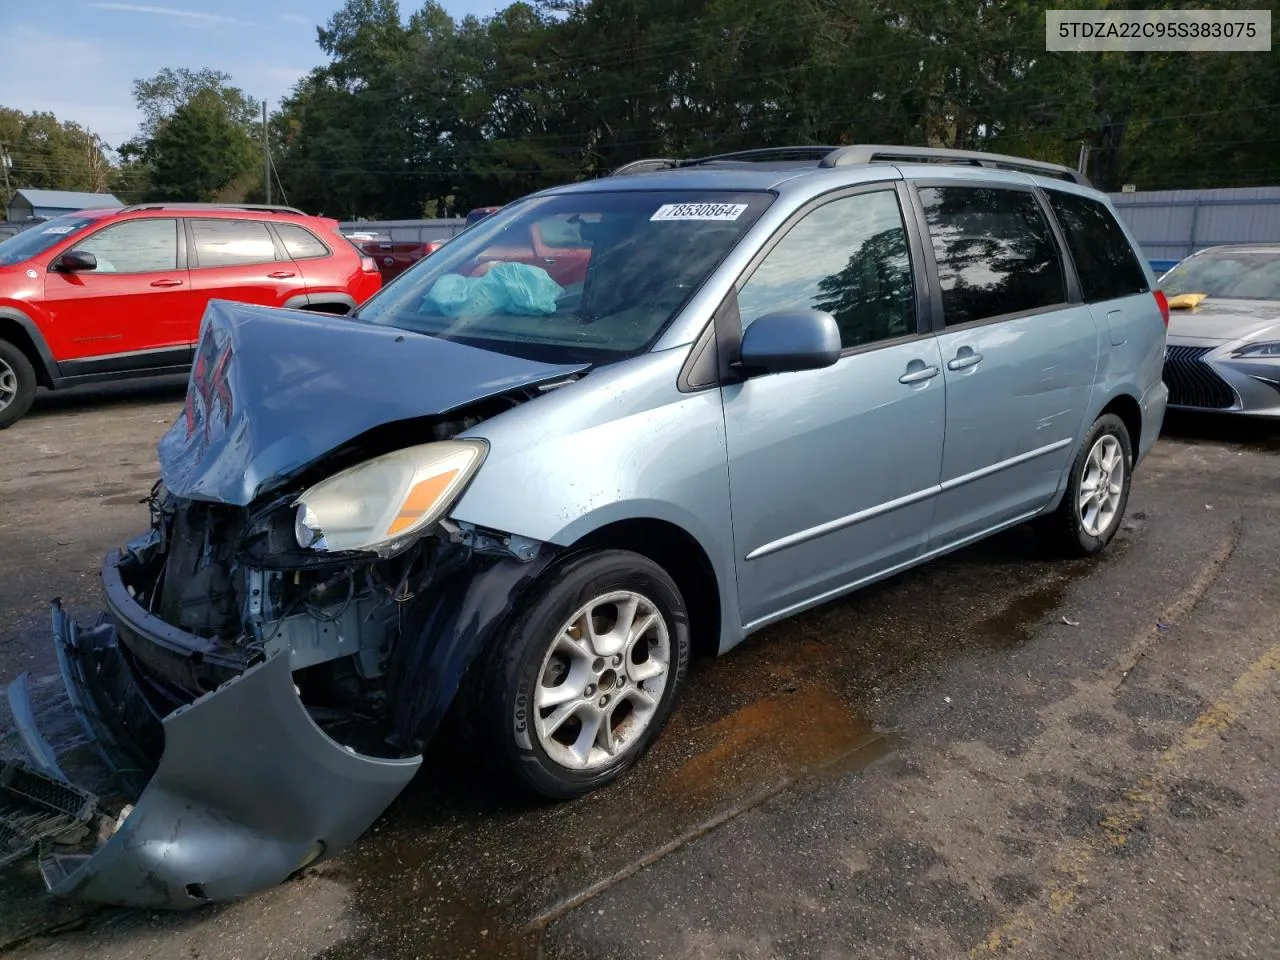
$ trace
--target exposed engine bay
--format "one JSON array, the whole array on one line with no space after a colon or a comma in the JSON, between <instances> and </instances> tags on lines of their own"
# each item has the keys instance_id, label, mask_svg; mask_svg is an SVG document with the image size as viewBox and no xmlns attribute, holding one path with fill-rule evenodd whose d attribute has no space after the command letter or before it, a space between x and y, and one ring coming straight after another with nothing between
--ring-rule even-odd
<instances>
[{"instance_id":1,"label":"exposed engine bay","mask_svg":"<svg viewBox=\"0 0 1280 960\"><path fill-rule=\"evenodd\" d=\"M318 555L297 545L293 504L303 484L294 484L260 504L245 507L176 498L158 480L149 499L151 531L128 546L119 572L132 598L149 613L200 642L196 649L177 651L130 632L126 617L120 625L120 640L133 661L146 694L161 716L211 691L253 664L276 654L287 654L301 700L318 726L339 742L373 755L410 755L420 752L425 735L412 704L398 704L388 699L387 674L406 625L416 627L422 618L411 609L415 600L430 605L425 595L475 560L475 555L530 561L537 546L493 532L479 531L444 521L405 551L387 559L370 552L350 551ZM374 456L389 438L372 437L337 452L313 472L337 472L349 458ZM483 420L479 412L426 426L430 440L447 440ZM515 405L526 395L496 400L497 409ZM403 425L397 432L402 442L410 433Z\"/></svg>"}]
</instances>

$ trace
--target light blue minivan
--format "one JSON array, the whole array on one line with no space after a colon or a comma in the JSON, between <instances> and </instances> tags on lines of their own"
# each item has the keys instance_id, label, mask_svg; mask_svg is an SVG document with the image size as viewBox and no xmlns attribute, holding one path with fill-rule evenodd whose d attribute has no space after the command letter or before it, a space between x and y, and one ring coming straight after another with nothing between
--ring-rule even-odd
<instances>
[{"instance_id":1,"label":"light blue minivan","mask_svg":"<svg viewBox=\"0 0 1280 960\"><path fill-rule=\"evenodd\" d=\"M1164 415L1167 306L1133 240L1104 196L1067 168L991 154L898 147L779 148L699 159L641 161L606 177L542 192L502 208L399 277L347 319L214 302L206 315L184 411L162 441L150 530L103 564L108 618L86 631L55 605L55 635L68 687L96 739L117 751L120 771L137 771L137 805L102 848L41 863L52 890L113 902L179 908L257 890L351 843L417 772L422 747L452 708L482 756L540 795L569 799L614 780L643 753L672 712L692 652L723 653L764 626L1014 525L1033 520L1070 554L1098 553L1120 528L1134 470L1155 443Z\"/></svg>"}]
</instances>

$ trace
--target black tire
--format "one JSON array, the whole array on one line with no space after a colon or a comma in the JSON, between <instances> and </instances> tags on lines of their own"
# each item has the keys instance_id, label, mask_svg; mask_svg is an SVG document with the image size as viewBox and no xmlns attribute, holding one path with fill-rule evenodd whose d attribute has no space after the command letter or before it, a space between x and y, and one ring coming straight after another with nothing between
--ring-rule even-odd
<instances>
[{"instance_id":1,"label":"black tire","mask_svg":"<svg viewBox=\"0 0 1280 960\"><path fill-rule=\"evenodd\" d=\"M21 418L29 411L35 396L37 381L35 371L26 355L14 344L9 341L0 339L0 381L10 377L17 391L10 397L7 391L0 392L0 402L5 405L0 407L0 429L7 428Z\"/></svg>"},{"instance_id":2,"label":"black tire","mask_svg":"<svg viewBox=\"0 0 1280 960\"><path fill-rule=\"evenodd\" d=\"M618 778L645 753L669 718L687 673L690 650L689 625L684 601L675 583L661 567L640 554L618 550L601 550L578 555L547 571L479 664L471 716L486 738L489 753L499 771L530 792L551 799L569 799L584 795ZM648 722L616 756L590 769L572 769L554 759L543 746L534 726L533 694L558 633L571 617L590 601L617 591L630 591L651 602L666 624L668 657L665 683ZM595 693L626 691L627 678L620 667L621 685L605 687L606 676L594 677L600 684ZM615 702L613 715L630 710ZM571 735L575 719L565 722ZM654 643L654 632L649 633L647 642ZM567 671L563 683L571 681Z\"/></svg>"},{"instance_id":3,"label":"black tire","mask_svg":"<svg viewBox=\"0 0 1280 960\"><path fill-rule=\"evenodd\" d=\"M1069 556L1080 557L1092 556L1103 550L1121 527L1131 489L1133 466L1133 457L1131 440L1124 422L1115 414L1104 414L1095 421L1085 438L1071 467L1069 482L1061 503L1054 513L1045 518L1042 527L1052 539L1056 548ZM1115 438L1122 454L1124 471L1118 505L1108 524L1095 534L1086 529L1078 504L1091 452L1106 435Z\"/></svg>"}]
</instances>

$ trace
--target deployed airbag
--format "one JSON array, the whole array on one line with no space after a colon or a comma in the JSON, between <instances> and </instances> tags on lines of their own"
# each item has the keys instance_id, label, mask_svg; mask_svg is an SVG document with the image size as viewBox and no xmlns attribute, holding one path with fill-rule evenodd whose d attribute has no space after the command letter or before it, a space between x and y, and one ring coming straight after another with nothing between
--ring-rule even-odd
<instances>
[{"instance_id":1,"label":"deployed airbag","mask_svg":"<svg viewBox=\"0 0 1280 960\"><path fill-rule=\"evenodd\" d=\"M480 276L470 277L457 274L447 274L434 283L423 300L427 310L449 317L498 314L542 316L555 314L558 301L564 290L543 268L521 263L504 262L496 265Z\"/></svg>"}]
</instances>

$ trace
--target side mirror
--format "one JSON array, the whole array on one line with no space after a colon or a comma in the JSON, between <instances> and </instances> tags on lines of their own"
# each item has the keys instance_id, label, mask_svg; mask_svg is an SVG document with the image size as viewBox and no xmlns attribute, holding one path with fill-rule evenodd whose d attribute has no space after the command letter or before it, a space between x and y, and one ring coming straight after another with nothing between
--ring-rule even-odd
<instances>
[{"instance_id":1,"label":"side mirror","mask_svg":"<svg viewBox=\"0 0 1280 960\"><path fill-rule=\"evenodd\" d=\"M50 265L56 272L65 272L69 273L95 270L98 264L94 254L81 250L73 249L63 253Z\"/></svg>"},{"instance_id":2,"label":"side mirror","mask_svg":"<svg viewBox=\"0 0 1280 960\"><path fill-rule=\"evenodd\" d=\"M840 334L835 320L829 313L807 309L771 312L755 319L744 332L740 348L740 360L736 367L744 376L801 371L829 367L839 360L842 350Z\"/></svg>"}]
</instances>

